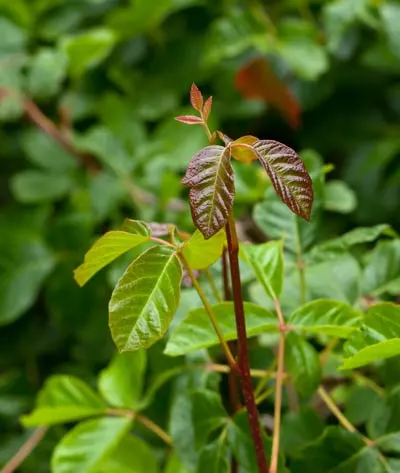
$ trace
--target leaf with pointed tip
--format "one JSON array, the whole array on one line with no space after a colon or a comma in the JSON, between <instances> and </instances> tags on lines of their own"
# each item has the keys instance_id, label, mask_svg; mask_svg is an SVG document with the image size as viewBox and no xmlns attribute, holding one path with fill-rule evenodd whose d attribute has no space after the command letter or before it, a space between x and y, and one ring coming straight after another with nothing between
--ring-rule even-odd
<instances>
[{"instance_id":1,"label":"leaf with pointed tip","mask_svg":"<svg viewBox=\"0 0 400 473\"><path fill-rule=\"evenodd\" d=\"M207 121L209 117L211 110L213 98L211 95L205 102L204 104L203 111L203 115L204 121Z\"/></svg>"},{"instance_id":2,"label":"leaf with pointed tip","mask_svg":"<svg viewBox=\"0 0 400 473\"><path fill-rule=\"evenodd\" d=\"M232 156L237 160L246 164L249 164L254 161L258 159L258 154L251 145L242 143L236 143L231 143L231 148Z\"/></svg>"},{"instance_id":3,"label":"leaf with pointed tip","mask_svg":"<svg viewBox=\"0 0 400 473\"><path fill-rule=\"evenodd\" d=\"M253 146L259 156L259 161L267 173L277 194L286 205L296 214L308 221L310 217L313 199L313 193L312 182L303 162L299 156L294 150L279 142L271 140L260 140Z\"/></svg>"},{"instance_id":4,"label":"leaf with pointed tip","mask_svg":"<svg viewBox=\"0 0 400 473\"><path fill-rule=\"evenodd\" d=\"M202 124L203 122L204 121L200 118L196 116L189 115L185 115L183 116L179 116L175 117L175 121L176 120L183 123L191 125L198 124Z\"/></svg>"},{"instance_id":5,"label":"leaf with pointed tip","mask_svg":"<svg viewBox=\"0 0 400 473\"><path fill-rule=\"evenodd\" d=\"M192 105L195 110L200 111L202 110L203 104L203 97L200 91L194 82L191 87L190 94L190 100Z\"/></svg>"},{"instance_id":6,"label":"leaf with pointed tip","mask_svg":"<svg viewBox=\"0 0 400 473\"><path fill-rule=\"evenodd\" d=\"M133 351L150 346L163 337L178 306L180 297L180 287L182 276L182 269L176 253L169 248L162 246L150 248L133 261L118 282L112 294L109 306L109 323L113 339L120 352Z\"/></svg>"},{"instance_id":7,"label":"leaf with pointed tip","mask_svg":"<svg viewBox=\"0 0 400 473\"><path fill-rule=\"evenodd\" d=\"M81 287L96 274L96 273L118 257L135 247L149 240L149 236L138 234L129 233L124 231L110 231L98 239L92 247L86 254L84 258L84 263L74 270L74 278Z\"/></svg>"},{"instance_id":8,"label":"leaf with pointed tip","mask_svg":"<svg viewBox=\"0 0 400 473\"><path fill-rule=\"evenodd\" d=\"M225 224L232 209L234 194L234 186L233 171L230 160L230 148L216 145L212 145L203 149L194 155L181 182L190 187L189 197L193 221L206 239L208 239L218 232Z\"/></svg>"}]
</instances>

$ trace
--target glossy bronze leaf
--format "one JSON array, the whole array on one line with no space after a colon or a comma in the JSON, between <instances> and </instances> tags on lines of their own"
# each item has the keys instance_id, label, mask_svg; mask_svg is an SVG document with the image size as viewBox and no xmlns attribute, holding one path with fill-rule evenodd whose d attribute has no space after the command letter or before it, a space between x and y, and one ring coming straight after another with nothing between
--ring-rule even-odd
<instances>
[{"instance_id":1,"label":"glossy bronze leaf","mask_svg":"<svg viewBox=\"0 0 400 473\"><path fill-rule=\"evenodd\" d=\"M229 214L231 212L234 198L234 186L233 171L230 160L230 148L215 145L206 147L194 155L188 167L182 183L190 187L189 199L193 220L196 226L207 240L220 230L225 224Z\"/></svg>"},{"instance_id":2,"label":"glossy bronze leaf","mask_svg":"<svg viewBox=\"0 0 400 473\"><path fill-rule=\"evenodd\" d=\"M288 207L296 214L309 222L313 199L312 181L299 155L291 148L279 142L271 140L260 140L253 146L259 156L259 161L267 173L277 194Z\"/></svg>"}]
</instances>

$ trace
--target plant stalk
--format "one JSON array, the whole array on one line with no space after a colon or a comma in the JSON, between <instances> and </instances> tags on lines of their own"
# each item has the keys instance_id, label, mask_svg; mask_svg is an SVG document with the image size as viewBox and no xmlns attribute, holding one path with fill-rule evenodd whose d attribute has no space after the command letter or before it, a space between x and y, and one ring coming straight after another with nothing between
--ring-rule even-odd
<instances>
[{"instance_id":1,"label":"plant stalk","mask_svg":"<svg viewBox=\"0 0 400 473\"><path fill-rule=\"evenodd\" d=\"M240 381L244 400L247 410L251 433L254 445L258 469L259 473L268 473L268 467L263 444L261 430L258 417L258 412L252 387L251 380L249 359L247 343L247 337L246 326L241 284L238 254L239 250L239 246L234 218L231 214L226 225L226 230L232 287L236 324L238 339L238 361L240 372Z\"/></svg>"}]
</instances>

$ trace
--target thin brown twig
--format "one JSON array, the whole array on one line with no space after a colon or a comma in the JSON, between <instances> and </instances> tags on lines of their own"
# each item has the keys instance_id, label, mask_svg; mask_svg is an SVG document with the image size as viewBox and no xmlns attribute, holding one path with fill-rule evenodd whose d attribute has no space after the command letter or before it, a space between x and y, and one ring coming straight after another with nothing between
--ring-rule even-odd
<instances>
[{"instance_id":1,"label":"thin brown twig","mask_svg":"<svg viewBox=\"0 0 400 473\"><path fill-rule=\"evenodd\" d=\"M47 425L36 429L33 433L10 460L1 470L0 473L13 473L23 462L27 458L40 442L43 438L48 429Z\"/></svg>"}]
</instances>

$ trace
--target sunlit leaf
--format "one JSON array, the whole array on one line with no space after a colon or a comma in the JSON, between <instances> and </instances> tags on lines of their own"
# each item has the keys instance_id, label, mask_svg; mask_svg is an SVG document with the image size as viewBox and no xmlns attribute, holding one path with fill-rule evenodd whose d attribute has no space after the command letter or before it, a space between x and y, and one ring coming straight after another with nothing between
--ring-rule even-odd
<instances>
[{"instance_id":1,"label":"sunlit leaf","mask_svg":"<svg viewBox=\"0 0 400 473\"><path fill-rule=\"evenodd\" d=\"M124 417L118 417L110 418L105 417L97 419L93 419L82 422L67 433L58 444L54 450L51 462L52 472L57 473L94 473L104 466L106 462L128 431L131 426L132 421Z\"/></svg>"},{"instance_id":2,"label":"sunlit leaf","mask_svg":"<svg viewBox=\"0 0 400 473\"><path fill-rule=\"evenodd\" d=\"M174 251L166 247L152 247L132 262L118 282L112 294L109 306L109 323L113 339L120 352L137 350L141 348L147 348L161 338L165 333L177 308L180 297L180 285L182 277L182 271L180 263Z\"/></svg>"},{"instance_id":3,"label":"sunlit leaf","mask_svg":"<svg viewBox=\"0 0 400 473\"><path fill-rule=\"evenodd\" d=\"M85 383L79 379L71 376L62 375L58 375L49 378L42 389L39 393L36 406L32 413L24 416L21 419L22 424L27 427L42 425L51 425L59 423L71 422L91 416L105 413L107 407L105 403L95 391Z\"/></svg>"},{"instance_id":4,"label":"sunlit leaf","mask_svg":"<svg viewBox=\"0 0 400 473\"><path fill-rule=\"evenodd\" d=\"M198 270L204 269L217 261L222 254L224 245L226 241L225 231L223 229L209 239L205 239L200 231L197 230L190 239L184 242L182 249L183 255L191 268Z\"/></svg>"},{"instance_id":5,"label":"sunlit leaf","mask_svg":"<svg viewBox=\"0 0 400 473\"><path fill-rule=\"evenodd\" d=\"M122 231L110 231L98 239L92 247L86 254L84 259L84 263L77 268L74 272L74 276L79 285L82 286L96 273L118 257L133 248L149 240L149 237L141 234L135 234Z\"/></svg>"},{"instance_id":6,"label":"sunlit leaf","mask_svg":"<svg viewBox=\"0 0 400 473\"><path fill-rule=\"evenodd\" d=\"M225 148L221 146L209 146L194 155L188 166L186 174L182 182L190 187L189 197L192 215L195 225L202 233L206 239L210 238L224 226L231 211L234 197L234 187L233 172L230 160L230 151L229 147Z\"/></svg>"},{"instance_id":7,"label":"sunlit leaf","mask_svg":"<svg viewBox=\"0 0 400 473\"><path fill-rule=\"evenodd\" d=\"M310 219L311 210L313 199L313 191L311 179L301 159L294 150L276 141L268 140L260 140L253 146L259 155L260 162L270 178L276 192L284 203L295 213L306 220Z\"/></svg>"},{"instance_id":8,"label":"sunlit leaf","mask_svg":"<svg viewBox=\"0 0 400 473\"><path fill-rule=\"evenodd\" d=\"M208 315L204 308L199 308L191 311L172 333L166 347L165 352L167 355L174 356L182 355L196 350L220 344L218 338L213 328ZM274 314L268 310L255 304L245 302L244 305L246 317L247 333L249 337L265 332L277 332L277 320ZM235 340L237 336L234 312L234 307L232 302L224 302L212 306L215 315L219 326L224 336L225 340Z\"/></svg>"}]
</instances>

